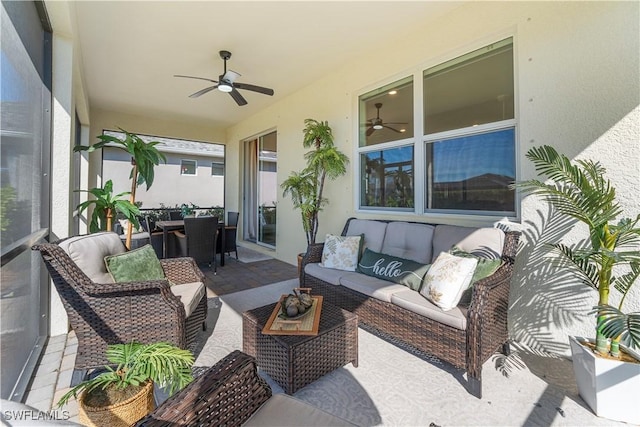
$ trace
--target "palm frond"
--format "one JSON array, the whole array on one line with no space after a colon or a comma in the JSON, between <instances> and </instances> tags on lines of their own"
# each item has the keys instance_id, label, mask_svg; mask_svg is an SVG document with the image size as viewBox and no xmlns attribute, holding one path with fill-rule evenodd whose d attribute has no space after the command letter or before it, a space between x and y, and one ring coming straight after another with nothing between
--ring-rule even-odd
<instances>
[{"instance_id":1,"label":"palm frond","mask_svg":"<svg viewBox=\"0 0 640 427\"><path fill-rule=\"evenodd\" d=\"M598 321L597 325L598 329L605 337L613 339L619 337L620 341L631 348L640 348L640 312L626 314L614 307L607 305L595 306L592 314L598 313Z\"/></svg>"},{"instance_id":2,"label":"palm frond","mask_svg":"<svg viewBox=\"0 0 640 427\"><path fill-rule=\"evenodd\" d=\"M565 262L568 268L571 268L579 277L582 282L595 289L598 288L598 267L592 263L590 256L591 252L582 250L575 250L563 244L551 244L550 246L557 250L562 257L559 262Z\"/></svg>"}]
</instances>

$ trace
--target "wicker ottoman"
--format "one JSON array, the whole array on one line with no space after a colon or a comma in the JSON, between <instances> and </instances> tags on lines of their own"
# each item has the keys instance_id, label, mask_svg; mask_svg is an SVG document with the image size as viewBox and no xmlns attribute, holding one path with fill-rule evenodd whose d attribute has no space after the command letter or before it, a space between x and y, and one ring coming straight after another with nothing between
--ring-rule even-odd
<instances>
[{"instance_id":1,"label":"wicker ottoman","mask_svg":"<svg viewBox=\"0 0 640 427\"><path fill-rule=\"evenodd\" d=\"M257 359L257 365L285 390L286 394L292 394L328 373L351 362L355 368L358 364L358 319L356 315L327 303L323 303L318 336L268 335L262 334L262 330L269 318L276 303L243 312L243 351Z\"/></svg>"}]
</instances>

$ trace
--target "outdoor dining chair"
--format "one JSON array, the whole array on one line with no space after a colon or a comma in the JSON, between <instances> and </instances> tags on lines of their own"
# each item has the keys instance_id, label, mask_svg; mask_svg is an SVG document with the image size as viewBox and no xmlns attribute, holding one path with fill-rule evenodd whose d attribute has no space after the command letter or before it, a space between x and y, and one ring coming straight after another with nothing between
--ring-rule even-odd
<instances>
[{"instance_id":1,"label":"outdoor dining chair","mask_svg":"<svg viewBox=\"0 0 640 427\"><path fill-rule=\"evenodd\" d=\"M218 234L218 217L207 216L207 217L184 218L184 233L177 231L175 233L178 243L179 256L187 256L192 258L199 264L207 263L210 267L213 263L214 273L217 272L217 265L215 257L215 251Z\"/></svg>"},{"instance_id":2,"label":"outdoor dining chair","mask_svg":"<svg viewBox=\"0 0 640 427\"><path fill-rule=\"evenodd\" d=\"M238 220L239 216L239 212L227 212L227 221L225 229L225 251L229 256L231 251L235 251L236 260L238 260L238 256L236 243L237 229Z\"/></svg>"}]
</instances>

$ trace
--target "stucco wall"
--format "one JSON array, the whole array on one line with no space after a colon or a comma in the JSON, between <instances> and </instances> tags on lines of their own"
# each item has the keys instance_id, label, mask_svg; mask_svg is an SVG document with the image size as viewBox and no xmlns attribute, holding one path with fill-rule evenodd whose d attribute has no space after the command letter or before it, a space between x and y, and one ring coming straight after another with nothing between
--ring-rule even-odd
<instances>
[{"instance_id":1,"label":"stucco wall","mask_svg":"<svg viewBox=\"0 0 640 427\"><path fill-rule=\"evenodd\" d=\"M157 208L162 204L167 207L171 207L185 203L192 204L202 207L224 206L224 176L213 176L211 172L212 168L212 161L223 162L225 158L219 157L200 156L189 154L164 153L167 163L162 163L154 169L154 182L151 188L147 191L144 185L137 188L136 195L136 201L142 202L142 209ZM111 179L114 186L114 194L131 190L131 181L129 177L131 169L130 156L122 150L114 148L104 148L103 153L103 172L105 181ZM182 159L196 161L197 167L197 175L181 175L180 170Z\"/></svg>"},{"instance_id":2,"label":"stucco wall","mask_svg":"<svg viewBox=\"0 0 640 427\"><path fill-rule=\"evenodd\" d=\"M635 216L640 210L640 199L636 196L640 183L640 128L639 4L634 2L471 2L444 17L436 24L408 29L405 37L367 52L325 78L286 98L227 131L227 176L240 178L227 180L227 209L240 208L242 141L267 129L278 129L278 183L303 165L302 131L304 118L328 120L333 129L337 146L354 160L346 176L326 186L326 195L331 202L321 215L319 237L328 232L339 233L348 216L381 217L469 225L490 224L499 219L424 215L365 214L356 212L355 137L357 133L357 97L365 91L464 53L505 36L513 35L515 48L518 179L534 178L534 170L524 156L529 147L550 144L573 159L598 158L608 170L626 214ZM571 244L584 235L550 217L548 207L531 197L522 200L520 220L509 225L524 232L511 292L510 328L513 337L530 346L560 353L568 353L567 334L592 335L592 319L585 314L595 301L595 292L577 286L553 269L541 253L540 242L562 240ZM277 253L280 259L294 263L295 255L306 248L298 211L291 210L291 202L279 195ZM640 310L640 285L628 299L627 309Z\"/></svg>"}]
</instances>

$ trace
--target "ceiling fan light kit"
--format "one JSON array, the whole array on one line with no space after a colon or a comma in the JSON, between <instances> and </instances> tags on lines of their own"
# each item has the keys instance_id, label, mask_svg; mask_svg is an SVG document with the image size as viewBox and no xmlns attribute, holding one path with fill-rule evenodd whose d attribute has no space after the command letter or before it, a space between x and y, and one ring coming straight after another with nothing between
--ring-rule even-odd
<instances>
[{"instance_id":1,"label":"ceiling fan light kit","mask_svg":"<svg viewBox=\"0 0 640 427\"><path fill-rule=\"evenodd\" d=\"M236 103L240 106L246 105L247 101L238 91L238 89L252 91L271 96L274 94L273 89L234 81L242 75L231 70L227 70L227 61L231 56L231 52L223 50L218 53L224 62L224 70L223 74L219 76L219 80L215 80L199 77L183 75L174 75L174 77L188 78L208 81L216 84L212 86L202 89L190 95L189 98L196 98L204 94L216 89L222 92L229 93Z\"/></svg>"}]
</instances>

